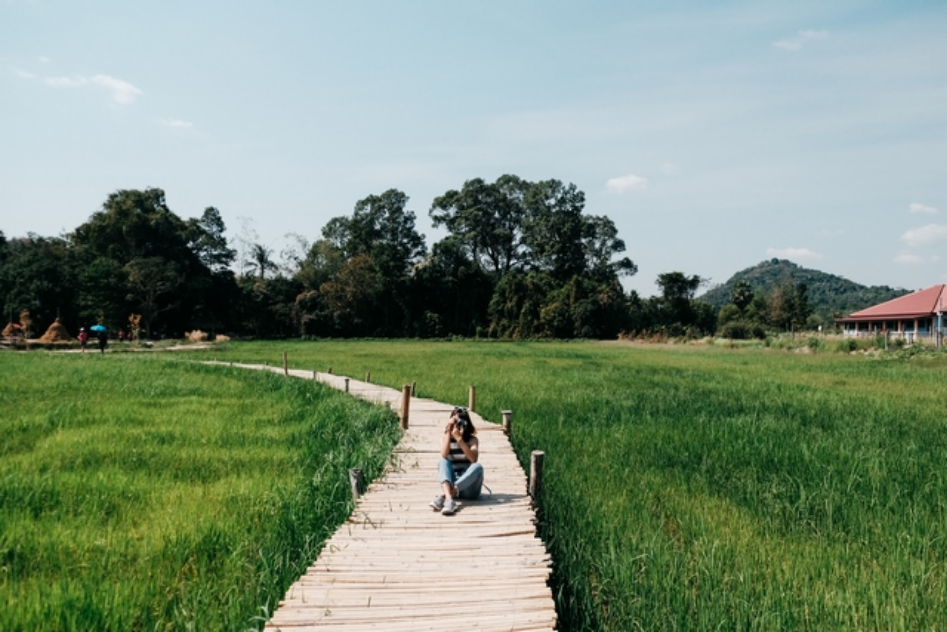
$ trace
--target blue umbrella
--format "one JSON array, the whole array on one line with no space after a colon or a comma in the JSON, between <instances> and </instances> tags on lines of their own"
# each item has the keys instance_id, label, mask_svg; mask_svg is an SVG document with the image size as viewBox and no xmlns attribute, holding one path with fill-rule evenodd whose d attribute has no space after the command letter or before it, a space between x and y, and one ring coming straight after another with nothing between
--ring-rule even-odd
<instances>
[{"instance_id":1,"label":"blue umbrella","mask_svg":"<svg viewBox=\"0 0 947 632\"><path fill-rule=\"evenodd\" d=\"M96 332L102 332L106 331L106 327L102 325L98 324L90 327L90 330Z\"/></svg>"}]
</instances>

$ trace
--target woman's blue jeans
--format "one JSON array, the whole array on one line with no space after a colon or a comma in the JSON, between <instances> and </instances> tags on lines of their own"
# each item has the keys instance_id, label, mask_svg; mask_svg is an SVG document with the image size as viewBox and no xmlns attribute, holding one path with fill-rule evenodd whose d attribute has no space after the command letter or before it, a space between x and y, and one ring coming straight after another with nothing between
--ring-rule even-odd
<instances>
[{"instance_id":1,"label":"woman's blue jeans","mask_svg":"<svg viewBox=\"0 0 947 632\"><path fill-rule=\"evenodd\" d=\"M464 473L457 477L453 466L449 459L441 457L439 461L438 468L441 483L448 482L454 485L458 491L458 497L464 499L476 499L481 495L481 491L484 479L484 471L483 466L479 463L474 463L469 466Z\"/></svg>"}]
</instances>

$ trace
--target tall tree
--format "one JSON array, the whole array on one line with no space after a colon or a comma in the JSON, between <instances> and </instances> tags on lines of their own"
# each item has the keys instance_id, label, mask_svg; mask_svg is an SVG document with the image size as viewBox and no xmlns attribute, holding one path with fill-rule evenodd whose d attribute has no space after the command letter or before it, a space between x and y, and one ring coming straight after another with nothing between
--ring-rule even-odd
<instances>
[{"instance_id":1,"label":"tall tree","mask_svg":"<svg viewBox=\"0 0 947 632\"><path fill-rule=\"evenodd\" d=\"M349 259L335 279L320 286L320 293L325 303L328 317L335 331L345 336L358 335L370 335L374 333L371 307L375 304L378 293L382 289L378 272L372 259L366 254L361 254Z\"/></svg>"},{"instance_id":2,"label":"tall tree","mask_svg":"<svg viewBox=\"0 0 947 632\"><path fill-rule=\"evenodd\" d=\"M200 229L220 233L223 223L217 224L216 212L205 213L200 222L186 222L168 208L163 189L152 188L144 190L121 190L109 195L102 208L69 236L81 267L82 291L85 302L94 297L103 297L103 305L85 305L86 313L101 312L108 324L114 327L126 324L129 310L139 314L148 309L153 315L152 329L162 329L171 334L180 334L192 321L203 294L210 285L211 272L202 260L201 254L220 265L227 257L226 248L212 234L202 241ZM91 272L102 272L106 278L95 279ZM157 287L146 289L141 284L158 283ZM158 270L174 270L173 274L157 274ZM149 306L146 302L153 299L157 303ZM116 298L121 292L123 299Z\"/></svg>"},{"instance_id":3,"label":"tall tree","mask_svg":"<svg viewBox=\"0 0 947 632\"><path fill-rule=\"evenodd\" d=\"M161 257L154 256L132 259L125 267L128 278L129 299L140 309L144 330L149 333L157 317L163 312L178 307L176 293L185 281L177 264Z\"/></svg>"},{"instance_id":4,"label":"tall tree","mask_svg":"<svg viewBox=\"0 0 947 632\"><path fill-rule=\"evenodd\" d=\"M740 280L735 283L730 294L730 299L733 305L735 305L742 314L748 305L753 301L754 293L748 281L744 280Z\"/></svg>"},{"instance_id":5,"label":"tall tree","mask_svg":"<svg viewBox=\"0 0 947 632\"><path fill-rule=\"evenodd\" d=\"M266 278L267 273L276 272L279 268L277 264L272 260L273 250L259 243L255 243L250 246L249 258L247 262L247 269L253 271L256 278L261 281Z\"/></svg>"},{"instance_id":6,"label":"tall tree","mask_svg":"<svg viewBox=\"0 0 947 632\"><path fill-rule=\"evenodd\" d=\"M475 261L494 277L498 277L523 266L526 261L526 252L523 242L523 222L527 212L525 200L530 184L514 175L504 175L491 184L479 178L466 181L460 190L451 190L435 199L429 212L435 227L444 226L454 237L458 245Z\"/></svg>"},{"instance_id":7,"label":"tall tree","mask_svg":"<svg viewBox=\"0 0 947 632\"><path fill-rule=\"evenodd\" d=\"M531 268L548 272L558 281L565 282L575 275L581 275L585 272L586 264L583 238L586 233L582 214L585 203L584 193L576 188L574 184L565 185L556 179L534 183L528 190L525 201L528 213L524 223L524 241L528 248Z\"/></svg>"},{"instance_id":8,"label":"tall tree","mask_svg":"<svg viewBox=\"0 0 947 632\"><path fill-rule=\"evenodd\" d=\"M382 278L389 281L405 277L413 265L423 257L426 251L423 235L416 231L416 217L414 212L406 209L408 196L394 188L379 195L371 195L356 203L353 215L348 222L344 248L349 257L364 253L370 257Z\"/></svg>"},{"instance_id":9,"label":"tall tree","mask_svg":"<svg viewBox=\"0 0 947 632\"><path fill-rule=\"evenodd\" d=\"M323 237L343 254L345 259L350 262L356 257L364 255L369 259L378 278L379 288L374 306L378 311L378 318L364 317L363 322L376 324L375 335L391 335L402 334L408 325L411 309L406 297L406 285L412 268L421 261L426 251L423 235L416 232L414 212L406 209L408 198L402 191L391 189L379 195L371 195L357 202L352 216L332 218L323 229Z\"/></svg>"},{"instance_id":10,"label":"tall tree","mask_svg":"<svg viewBox=\"0 0 947 632\"><path fill-rule=\"evenodd\" d=\"M26 309L30 311L36 331L44 331L57 317L73 332L77 331L78 319L76 308L76 266L67 242L60 238L46 238L31 233L27 237L3 240L0 252L0 303L6 320Z\"/></svg>"},{"instance_id":11,"label":"tall tree","mask_svg":"<svg viewBox=\"0 0 947 632\"><path fill-rule=\"evenodd\" d=\"M697 275L688 276L681 272L659 273L656 283L661 291L661 296L654 299L653 312L657 325L670 335L682 335L694 327L704 332L712 332L715 327L715 317L712 309L701 301L694 301L695 293L706 281Z\"/></svg>"},{"instance_id":12,"label":"tall tree","mask_svg":"<svg viewBox=\"0 0 947 632\"><path fill-rule=\"evenodd\" d=\"M582 244L585 257L586 275L600 282L609 282L621 276L632 276L637 273L637 266L626 256L615 261L615 256L625 251L625 242L618 238L618 232L614 223L610 218L603 216L587 216L583 218Z\"/></svg>"},{"instance_id":13,"label":"tall tree","mask_svg":"<svg viewBox=\"0 0 947 632\"><path fill-rule=\"evenodd\" d=\"M235 250L229 247L227 239L224 235L226 228L220 212L214 207L207 207L200 218L188 220L188 235L190 248L210 271L218 273L228 269L234 262L236 254Z\"/></svg>"},{"instance_id":14,"label":"tall tree","mask_svg":"<svg viewBox=\"0 0 947 632\"><path fill-rule=\"evenodd\" d=\"M450 235L433 246L431 253L423 262L415 267L408 286L411 298L413 330L412 335L427 337L451 334L467 336L474 336L487 325L486 311L493 289L492 277L469 254L456 237Z\"/></svg>"}]
</instances>

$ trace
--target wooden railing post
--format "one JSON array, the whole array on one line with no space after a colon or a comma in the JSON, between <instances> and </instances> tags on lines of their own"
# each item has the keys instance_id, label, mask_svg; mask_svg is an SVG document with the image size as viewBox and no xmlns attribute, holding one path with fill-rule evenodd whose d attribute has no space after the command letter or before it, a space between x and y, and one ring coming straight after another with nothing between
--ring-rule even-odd
<instances>
[{"instance_id":1,"label":"wooden railing post","mask_svg":"<svg viewBox=\"0 0 947 632\"><path fill-rule=\"evenodd\" d=\"M542 476L544 457L544 451L533 450L531 454L529 484L529 493L535 506L541 505L542 489Z\"/></svg>"},{"instance_id":2,"label":"wooden railing post","mask_svg":"<svg viewBox=\"0 0 947 632\"><path fill-rule=\"evenodd\" d=\"M284 375L288 375L288 354L284 350L283 355L283 363Z\"/></svg>"},{"instance_id":3,"label":"wooden railing post","mask_svg":"<svg viewBox=\"0 0 947 632\"><path fill-rule=\"evenodd\" d=\"M353 500L357 500L361 495L364 488L364 478L363 471L359 468L351 468L349 471L349 479L353 497Z\"/></svg>"},{"instance_id":4,"label":"wooden railing post","mask_svg":"<svg viewBox=\"0 0 947 632\"><path fill-rule=\"evenodd\" d=\"M501 412L503 420L503 430L505 435L509 437L511 435L512 423L512 410L505 410Z\"/></svg>"},{"instance_id":5,"label":"wooden railing post","mask_svg":"<svg viewBox=\"0 0 947 632\"><path fill-rule=\"evenodd\" d=\"M475 409L476 403L476 388L474 384L469 387L469 391L468 410L471 412L475 412L476 408Z\"/></svg>"},{"instance_id":6,"label":"wooden railing post","mask_svg":"<svg viewBox=\"0 0 947 632\"><path fill-rule=\"evenodd\" d=\"M413 381L411 385L411 396L415 398L416 392L416 386L417 382Z\"/></svg>"},{"instance_id":7,"label":"wooden railing post","mask_svg":"<svg viewBox=\"0 0 947 632\"><path fill-rule=\"evenodd\" d=\"M411 393L411 386L406 384L407 385L403 385L402 394L400 421L400 426L402 430L407 430L409 426L409 412Z\"/></svg>"},{"instance_id":8,"label":"wooden railing post","mask_svg":"<svg viewBox=\"0 0 947 632\"><path fill-rule=\"evenodd\" d=\"M366 378L365 379L366 383L370 383L371 381L371 372L367 372L366 374Z\"/></svg>"},{"instance_id":9,"label":"wooden railing post","mask_svg":"<svg viewBox=\"0 0 947 632\"><path fill-rule=\"evenodd\" d=\"M348 393L349 392L349 388L350 378L346 377L345 379L344 377L345 388L345 392Z\"/></svg>"},{"instance_id":10,"label":"wooden railing post","mask_svg":"<svg viewBox=\"0 0 947 632\"><path fill-rule=\"evenodd\" d=\"M331 375L332 373L332 368L330 365L327 370L327 373Z\"/></svg>"},{"instance_id":11,"label":"wooden railing post","mask_svg":"<svg viewBox=\"0 0 947 632\"><path fill-rule=\"evenodd\" d=\"M312 372L312 379L313 381L317 380L317 372L318 371L314 370Z\"/></svg>"}]
</instances>

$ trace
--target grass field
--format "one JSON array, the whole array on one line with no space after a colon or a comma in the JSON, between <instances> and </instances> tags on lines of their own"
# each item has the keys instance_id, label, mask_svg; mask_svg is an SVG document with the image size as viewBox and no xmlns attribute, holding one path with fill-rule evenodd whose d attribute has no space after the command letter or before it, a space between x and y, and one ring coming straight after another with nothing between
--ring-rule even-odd
<instances>
[{"instance_id":1,"label":"grass field","mask_svg":"<svg viewBox=\"0 0 947 632\"><path fill-rule=\"evenodd\" d=\"M333 371L394 386L417 381L419 395L463 405L470 384L477 385L478 412L498 421L500 409L514 409L514 444L524 464L533 448L546 451L546 491L542 531L555 560L554 586L563 630L938 630L947 622L947 490L944 398L947 368L944 356L860 356L592 343L545 343L329 341L232 344L210 352L222 359L279 362L286 350L292 367Z\"/></svg>"},{"instance_id":2,"label":"grass field","mask_svg":"<svg viewBox=\"0 0 947 632\"><path fill-rule=\"evenodd\" d=\"M335 341L327 342L232 343L183 357L280 363L285 350L291 366L345 374L394 386L417 381L419 396L466 404L469 384L477 385L478 412L497 421L501 408L514 410L513 442L524 464L531 450L546 450L546 483L541 531L555 559L554 586L562 630L940 630L947 614L947 490L944 406L946 356L861 356L595 343L550 343ZM376 473L395 438L390 412L378 412L305 381L144 355L56 356L41 353L0 355L4 375L0 496L0 629L244 629L277 600L350 508L344 470L355 465Z\"/></svg>"},{"instance_id":3,"label":"grass field","mask_svg":"<svg viewBox=\"0 0 947 632\"><path fill-rule=\"evenodd\" d=\"M3 381L0 404L0 630L256 630L351 509L347 468L361 466L369 479L380 472L399 433L394 413L372 407L314 383L255 372L197 365L174 358L140 354L90 355L0 352Z\"/></svg>"}]
</instances>

